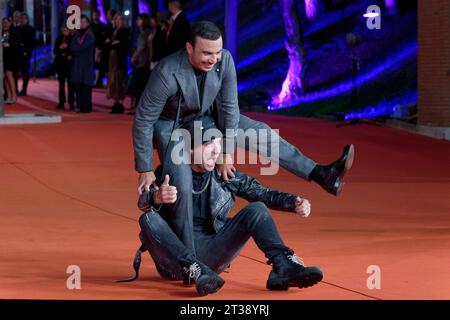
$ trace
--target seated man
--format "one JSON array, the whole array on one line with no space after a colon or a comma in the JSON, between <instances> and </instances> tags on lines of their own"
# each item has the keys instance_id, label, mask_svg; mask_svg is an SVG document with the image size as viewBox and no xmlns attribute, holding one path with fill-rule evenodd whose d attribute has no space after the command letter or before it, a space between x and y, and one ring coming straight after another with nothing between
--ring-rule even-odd
<instances>
[{"instance_id":1,"label":"seated man","mask_svg":"<svg viewBox=\"0 0 450 320\"><path fill-rule=\"evenodd\" d=\"M185 279L185 282L195 281L197 291L201 296L216 292L223 286L224 280L218 275L228 267L233 259L237 257L246 242L252 237L260 250L264 252L272 267L266 286L270 290L286 290L290 287L310 287L321 281L323 276L321 270L316 267L305 267L294 251L286 246L280 236L268 208L294 212L305 218L311 213L309 201L299 196L269 189L259 184L254 178L235 171L235 177L225 182L215 169L216 162L221 152L221 139L219 130L216 137L204 143L191 139L190 159L202 161L192 161L193 188L192 192L194 209L193 223L194 227L195 252L186 247L173 231L170 220L166 218L165 205L176 202L176 188L170 185L170 177L166 175L162 177L160 167L156 172L158 187L143 193L139 200L138 206L144 213L139 220L141 231L140 237L143 244L141 251L148 249L161 276L170 279ZM251 202L232 218L227 217L233 207L235 194ZM215 128L211 117L202 117L201 137L206 130ZM194 124L192 121L187 127L190 137L194 137Z\"/></svg>"}]
</instances>

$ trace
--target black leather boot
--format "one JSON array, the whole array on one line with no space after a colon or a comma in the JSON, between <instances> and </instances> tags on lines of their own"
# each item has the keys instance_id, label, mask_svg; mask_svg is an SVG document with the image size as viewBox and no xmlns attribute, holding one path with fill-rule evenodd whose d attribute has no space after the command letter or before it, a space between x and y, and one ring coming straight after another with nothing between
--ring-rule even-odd
<instances>
[{"instance_id":1,"label":"black leather boot","mask_svg":"<svg viewBox=\"0 0 450 320\"><path fill-rule=\"evenodd\" d=\"M198 260L194 260L189 263L183 266L183 270L187 276L184 281L185 284L189 284L195 282L197 292L201 296L205 296L209 294L217 292L223 286L225 282L223 279L207 266Z\"/></svg>"},{"instance_id":2,"label":"black leather boot","mask_svg":"<svg viewBox=\"0 0 450 320\"><path fill-rule=\"evenodd\" d=\"M312 180L319 184L323 189L332 194L337 196L341 193L344 186L343 178L346 172L350 170L353 164L354 156L355 152L353 144L345 146L343 153L339 159L332 163L326 166L318 165L314 168L309 177Z\"/></svg>"},{"instance_id":3,"label":"black leather boot","mask_svg":"<svg viewBox=\"0 0 450 320\"><path fill-rule=\"evenodd\" d=\"M323 279L323 275L321 271L318 267L305 267L302 260L297 256L294 253L291 249L289 249L269 259L268 264L272 264L272 270L269 275L266 286L270 290L288 290L289 287L293 287L306 288L315 285Z\"/></svg>"}]
</instances>

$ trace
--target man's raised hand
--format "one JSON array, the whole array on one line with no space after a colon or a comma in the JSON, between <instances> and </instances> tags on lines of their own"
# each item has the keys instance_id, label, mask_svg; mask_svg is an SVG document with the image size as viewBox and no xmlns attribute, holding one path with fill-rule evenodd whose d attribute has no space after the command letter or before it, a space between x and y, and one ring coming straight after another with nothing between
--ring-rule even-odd
<instances>
[{"instance_id":1,"label":"man's raised hand","mask_svg":"<svg viewBox=\"0 0 450 320\"><path fill-rule=\"evenodd\" d=\"M170 181L170 177L166 174L164 178L164 180L160 187L155 186L156 191L154 192L153 197L155 204L172 203L176 202L177 198L177 188L174 186L170 186L169 181Z\"/></svg>"},{"instance_id":2,"label":"man's raised hand","mask_svg":"<svg viewBox=\"0 0 450 320\"><path fill-rule=\"evenodd\" d=\"M236 169L233 164L233 157L229 154L223 154L222 157L223 158L219 157L217 165L218 165L218 167L219 175L222 176L225 181L227 181L231 178L235 178L234 171L235 173Z\"/></svg>"}]
</instances>

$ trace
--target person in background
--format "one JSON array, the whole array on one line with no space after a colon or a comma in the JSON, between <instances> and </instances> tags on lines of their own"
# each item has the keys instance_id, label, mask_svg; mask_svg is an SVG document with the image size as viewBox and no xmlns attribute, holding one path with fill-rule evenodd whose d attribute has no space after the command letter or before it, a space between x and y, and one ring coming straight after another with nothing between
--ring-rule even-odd
<instances>
[{"instance_id":1,"label":"person in background","mask_svg":"<svg viewBox=\"0 0 450 320\"><path fill-rule=\"evenodd\" d=\"M19 40L17 36L16 28L12 28L12 21L8 18L2 18L2 35L1 40L3 48L3 55L4 79L5 79L4 84L6 97L5 104L15 104L17 100L17 95L15 83L14 74L18 67L19 45Z\"/></svg>"},{"instance_id":2,"label":"person in background","mask_svg":"<svg viewBox=\"0 0 450 320\"><path fill-rule=\"evenodd\" d=\"M68 93L68 99L70 110L74 110L75 100L73 85L72 86L71 77L72 55L70 48L72 37L70 31L64 23L63 23L60 28L61 35L56 39L54 49L55 60L54 61L54 66L58 77L59 85L59 102L57 106L58 109L64 109L64 104L66 103L65 84L67 81Z\"/></svg>"},{"instance_id":3,"label":"person in background","mask_svg":"<svg viewBox=\"0 0 450 320\"><path fill-rule=\"evenodd\" d=\"M19 28L21 24L21 16L22 12L17 10L13 12L13 16L12 23L11 28L10 26L11 31L14 30L18 41L20 46L20 32ZM15 85L16 95L19 93L18 88L18 79L21 61L21 59L19 59L21 53L17 53L17 67L13 74L14 76Z\"/></svg>"},{"instance_id":4,"label":"person in background","mask_svg":"<svg viewBox=\"0 0 450 320\"><path fill-rule=\"evenodd\" d=\"M102 45L102 49L100 59L100 63L101 69L99 69L99 73L97 79L96 87L103 88L103 80L109 71L109 61L111 45L111 42L114 30L113 23L114 16L116 15L116 11L112 9L107 11L107 23L105 28L105 32Z\"/></svg>"},{"instance_id":5,"label":"person in background","mask_svg":"<svg viewBox=\"0 0 450 320\"><path fill-rule=\"evenodd\" d=\"M165 51L166 56L176 52L184 48L189 40L190 32L190 24L186 16L182 10L181 4L179 0L168 0L168 9L171 14L168 24L168 29L166 38Z\"/></svg>"},{"instance_id":6,"label":"person in background","mask_svg":"<svg viewBox=\"0 0 450 320\"><path fill-rule=\"evenodd\" d=\"M23 81L22 89L20 92L20 96L26 96L30 75L30 63L33 51L35 47L36 37L36 33L35 28L29 25L29 17L25 12L20 15L21 19L21 24L18 28L19 32L20 46L20 60L21 58L20 68L22 73Z\"/></svg>"},{"instance_id":7,"label":"person in background","mask_svg":"<svg viewBox=\"0 0 450 320\"><path fill-rule=\"evenodd\" d=\"M95 37L95 49L94 66L98 71L96 83L95 87L99 88L103 88L103 79L107 71L107 65L104 64L102 60L102 52L104 49L104 43L107 31L107 26L100 21L99 16L100 12L96 9L92 9L92 20L91 29Z\"/></svg>"},{"instance_id":8,"label":"person in background","mask_svg":"<svg viewBox=\"0 0 450 320\"><path fill-rule=\"evenodd\" d=\"M81 29L77 32L72 40L70 48L72 53L73 59L71 71L71 79L75 86L78 113L87 113L92 111L92 86L93 88L95 78L93 64L94 66L94 51L95 41L93 33L90 30L90 21L88 17L82 14L81 21Z\"/></svg>"},{"instance_id":9,"label":"person in background","mask_svg":"<svg viewBox=\"0 0 450 320\"><path fill-rule=\"evenodd\" d=\"M165 46L167 30L167 22L166 18L164 14L160 12L155 12L151 17L151 23L154 30L154 34L152 44L152 58L150 68L152 71L156 65L160 60L164 58L165 54Z\"/></svg>"},{"instance_id":10,"label":"person in background","mask_svg":"<svg viewBox=\"0 0 450 320\"><path fill-rule=\"evenodd\" d=\"M21 25L21 16L22 12L17 10L13 12L13 17L12 26L10 27L15 28L22 26Z\"/></svg>"},{"instance_id":11,"label":"person in background","mask_svg":"<svg viewBox=\"0 0 450 320\"><path fill-rule=\"evenodd\" d=\"M115 114L124 112L123 100L125 99L127 87L126 85L127 67L127 58L129 43L129 30L126 26L122 15L117 13L114 19L114 30L111 42L111 49L109 61L109 69L107 91L107 99L113 99L114 103L111 113Z\"/></svg>"},{"instance_id":12,"label":"person in background","mask_svg":"<svg viewBox=\"0 0 450 320\"><path fill-rule=\"evenodd\" d=\"M135 109L148 81L150 74L150 64L152 57L152 44L154 33L151 28L150 23L150 18L148 14L143 13L138 15L137 22L137 26L140 31L138 38L136 50L132 56L131 61L134 68L133 77L133 85L134 101L135 103L134 107Z\"/></svg>"}]
</instances>

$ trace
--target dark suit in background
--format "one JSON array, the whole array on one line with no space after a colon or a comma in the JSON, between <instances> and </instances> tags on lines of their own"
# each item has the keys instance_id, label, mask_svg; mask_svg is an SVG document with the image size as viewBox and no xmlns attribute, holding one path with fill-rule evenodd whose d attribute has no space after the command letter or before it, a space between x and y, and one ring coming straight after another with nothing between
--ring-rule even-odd
<instances>
[{"instance_id":1,"label":"dark suit in background","mask_svg":"<svg viewBox=\"0 0 450 320\"><path fill-rule=\"evenodd\" d=\"M61 35L55 40L54 53L55 56L54 65L58 78L59 84L59 99L58 108L63 109L66 101L65 88L65 84L67 81L68 91L68 101L70 106L70 110L74 110L74 98L75 96L73 86L71 81L71 77L72 53L70 49L72 38L73 37ZM63 49L60 47L64 42L68 47Z\"/></svg>"},{"instance_id":2,"label":"dark suit in background","mask_svg":"<svg viewBox=\"0 0 450 320\"><path fill-rule=\"evenodd\" d=\"M186 16L182 10L176 18L172 23L172 25L169 24L169 28L167 33L165 49L165 54L166 56L176 52L186 47L186 42L188 42L190 34L190 24Z\"/></svg>"},{"instance_id":3,"label":"dark suit in background","mask_svg":"<svg viewBox=\"0 0 450 320\"><path fill-rule=\"evenodd\" d=\"M35 28L28 24L21 26L17 27L19 35L20 47L20 69L22 73L23 81L23 85L21 93L22 95L26 95L29 80L30 76L30 63L33 51L35 47L36 41L36 33ZM18 77L18 72L16 72L15 77L17 91L18 89L17 83Z\"/></svg>"}]
</instances>

